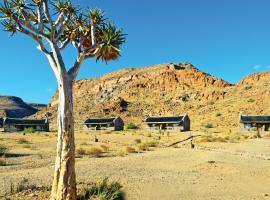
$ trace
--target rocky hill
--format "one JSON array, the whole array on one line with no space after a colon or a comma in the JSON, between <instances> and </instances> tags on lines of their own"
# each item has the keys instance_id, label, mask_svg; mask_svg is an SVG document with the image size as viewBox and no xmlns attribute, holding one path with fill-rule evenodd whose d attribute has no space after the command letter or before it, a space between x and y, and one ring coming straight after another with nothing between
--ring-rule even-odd
<instances>
[{"instance_id":1,"label":"rocky hill","mask_svg":"<svg viewBox=\"0 0 270 200\"><path fill-rule=\"evenodd\" d=\"M35 108L28 104L24 102L21 98L13 96L0 96L0 117L6 117L21 118L35 114L36 112L40 110L40 109Z\"/></svg>"},{"instance_id":2,"label":"rocky hill","mask_svg":"<svg viewBox=\"0 0 270 200\"><path fill-rule=\"evenodd\" d=\"M179 63L177 64L164 64L141 68L130 68L111 73L99 78L76 81L74 85L74 102L75 120L78 128L88 116L97 117L120 116L124 119L126 123L133 122L141 124L143 119L147 116L170 115L177 115L185 113L189 114L192 120L192 126L193 130L203 129L205 124L210 123L217 128L235 129L238 125L239 114L242 112L246 114L270 114L270 91L269 87L270 83L270 72L253 74L241 80L238 84L234 85L205 73L188 63ZM36 114L35 117L44 117L46 113L51 113L51 120L55 125L57 108L57 99L58 97L57 92L52 99L50 107L43 111Z\"/></svg>"}]
</instances>

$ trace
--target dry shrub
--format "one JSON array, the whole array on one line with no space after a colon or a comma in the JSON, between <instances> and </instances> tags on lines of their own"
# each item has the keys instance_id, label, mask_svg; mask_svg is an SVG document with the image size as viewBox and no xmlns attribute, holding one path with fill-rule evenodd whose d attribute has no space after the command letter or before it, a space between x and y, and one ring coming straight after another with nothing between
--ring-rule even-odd
<instances>
[{"instance_id":1,"label":"dry shrub","mask_svg":"<svg viewBox=\"0 0 270 200\"><path fill-rule=\"evenodd\" d=\"M81 145L84 146L89 145L85 142L82 142Z\"/></svg>"},{"instance_id":2,"label":"dry shrub","mask_svg":"<svg viewBox=\"0 0 270 200\"><path fill-rule=\"evenodd\" d=\"M123 150L119 150L118 152L117 150L117 156L123 157L127 155L127 152Z\"/></svg>"},{"instance_id":3,"label":"dry shrub","mask_svg":"<svg viewBox=\"0 0 270 200\"><path fill-rule=\"evenodd\" d=\"M228 136L211 135L205 135L201 136L201 138L197 141L200 142L217 142L224 143L228 142L231 143L235 143L248 138L247 136L242 135L238 133L233 133L235 134L226 135Z\"/></svg>"},{"instance_id":4,"label":"dry shrub","mask_svg":"<svg viewBox=\"0 0 270 200\"><path fill-rule=\"evenodd\" d=\"M25 144L24 143L23 148L31 148L31 145L27 144Z\"/></svg>"},{"instance_id":5,"label":"dry shrub","mask_svg":"<svg viewBox=\"0 0 270 200\"><path fill-rule=\"evenodd\" d=\"M23 138L19 138L21 139L18 139L17 143L20 144L29 144L30 143L27 139Z\"/></svg>"},{"instance_id":6,"label":"dry shrub","mask_svg":"<svg viewBox=\"0 0 270 200\"><path fill-rule=\"evenodd\" d=\"M129 153L137 153L137 150L136 152L135 148L129 146L127 147L126 148L126 152Z\"/></svg>"},{"instance_id":7,"label":"dry shrub","mask_svg":"<svg viewBox=\"0 0 270 200\"><path fill-rule=\"evenodd\" d=\"M5 145L1 144L0 145L0 155L1 155L5 154L8 150L8 149Z\"/></svg>"},{"instance_id":8,"label":"dry shrub","mask_svg":"<svg viewBox=\"0 0 270 200\"><path fill-rule=\"evenodd\" d=\"M154 141L152 141L145 143L149 146L147 147L157 147L158 143L158 142L153 140Z\"/></svg>"},{"instance_id":9,"label":"dry shrub","mask_svg":"<svg viewBox=\"0 0 270 200\"><path fill-rule=\"evenodd\" d=\"M6 166L7 162L6 164L6 159L4 158L0 158L0 166Z\"/></svg>"},{"instance_id":10,"label":"dry shrub","mask_svg":"<svg viewBox=\"0 0 270 200\"><path fill-rule=\"evenodd\" d=\"M102 149L94 147L93 147L86 153L92 157L101 157L102 153L103 153L102 150Z\"/></svg>"},{"instance_id":11,"label":"dry shrub","mask_svg":"<svg viewBox=\"0 0 270 200\"><path fill-rule=\"evenodd\" d=\"M76 151L77 154L80 155L87 155L87 154L86 150L82 148L78 148Z\"/></svg>"},{"instance_id":12,"label":"dry shrub","mask_svg":"<svg viewBox=\"0 0 270 200\"><path fill-rule=\"evenodd\" d=\"M140 144L138 147L139 151L149 151L149 147L147 143L142 143L144 144Z\"/></svg>"},{"instance_id":13,"label":"dry shrub","mask_svg":"<svg viewBox=\"0 0 270 200\"><path fill-rule=\"evenodd\" d=\"M103 144L100 145L101 149L105 152L108 152L109 151L109 147Z\"/></svg>"},{"instance_id":14,"label":"dry shrub","mask_svg":"<svg viewBox=\"0 0 270 200\"><path fill-rule=\"evenodd\" d=\"M141 143L141 139L136 139L134 140L136 144L140 144Z\"/></svg>"}]
</instances>

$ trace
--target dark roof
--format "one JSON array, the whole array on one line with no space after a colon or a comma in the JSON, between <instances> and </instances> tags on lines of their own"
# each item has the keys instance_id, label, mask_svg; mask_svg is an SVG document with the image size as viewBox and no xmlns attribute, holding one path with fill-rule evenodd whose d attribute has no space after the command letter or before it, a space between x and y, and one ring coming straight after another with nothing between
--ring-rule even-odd
<instances>
[{"instance_id":1,"label":"dark roof","mask_svg":"<svg viewBox=\"0 0 270 200\"><path fill-rule=\"evenodd\" d=\"M103 124L114 123L114 120L118 118L117 117L113 117L111 118L89 118L83 123L88 124Z\"/></svg>"},{"instance_id":2,"label":"dark roof","mask_svg":"<svg viewBox=\"0 0 270 200\"><path fill-rule=\"evenodd\" d=\"M24 125L43 125L48 123L48 119L30 119L14 118L4 118L4 124L9 124Z\"/></svg>"},{"instance_id":3,"label":"dark roof","mask_svg":"<svg viewBox=\"0 0 270 200\"><path fill-rule=\"evenodd\" d=\"M149 123L179 123L183 121L184 116L178 116L174 117L147 117L144 121L144 122Z\"/></svg>"},{"instance_id":4,"label":"dark roof","mask_svg":"<svg viewBox=\"0 0 270 200\"><path fill-rule=\"evenodd\" d=\"M241 123L257 123L255 122L260 123L270 123L270 118L269 114L268 116L249 116L241 115L240 120Z\"/></svg>"}]
</instances>

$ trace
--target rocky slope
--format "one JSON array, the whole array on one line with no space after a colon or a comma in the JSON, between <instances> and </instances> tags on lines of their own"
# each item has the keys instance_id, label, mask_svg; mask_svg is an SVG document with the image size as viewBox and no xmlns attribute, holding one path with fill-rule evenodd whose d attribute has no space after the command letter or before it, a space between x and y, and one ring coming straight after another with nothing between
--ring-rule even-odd
<instances>
[{"instance_id":1,"label":"rocky slope","mask_svg":"<svg viewBox=\"0 0 270 200\"><path fill-rule=\"evenodd\" d=\"M193 130L203 129L206 123L212 123L214 127L219 128L235 129L238 125L239 114L242 112L248 114L270 114L270 92L269 88L270 82L270 72L254 74L247 77L234 85L205 73L199 70L190 64L186 63L179 63L177 64L164 64L141 68L134 68L124 69L104 76L99 78L76 81L74 85L74 99L75 121L78 128L88 116L101 117L120 116L124 119L126 123L133 122L141 125L142 119L147 116L168 115L177 115L185 113L189 114L192 120L192 126ZM52 98L51 105L44 111L37 113L34 117L44 117L46 113L51 113L51 122L55 125L57 108L57 101L58 95L57 94Z\"/></svg>"},{"instance_id":2,"label":"rocky slope","mask_svg":"<svg viewBox=\"0 0 270 200\"><path fill-rule=\"evenodd\" d=\"M36 112L40 110L40 109L35 108L28 104L24 102L21 98L13 96L0 96L0 117L6 117L21 118L35 114Z\"/></svg>"}]
</instances>

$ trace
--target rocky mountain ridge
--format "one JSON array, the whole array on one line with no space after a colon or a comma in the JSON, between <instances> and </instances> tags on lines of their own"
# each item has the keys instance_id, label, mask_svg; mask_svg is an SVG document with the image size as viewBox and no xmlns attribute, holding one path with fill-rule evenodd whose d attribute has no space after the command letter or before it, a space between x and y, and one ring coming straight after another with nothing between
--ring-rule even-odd
<instances>
[{"instance_id":1,"label":"rocky mountain ridge","mask_svg":"<svg viewBox=\"0 0 270 200\"><path fill-rule=\"evenodd\" d=\"M270 84L270 72L254 74L243 79L235 85L229 83L201 71L189 63L179 63L171 64L163 64L142 68L130 68L124 69L111 73L99 78L81 80L74 82L74 105L75 121L78 128L87 117L98 117L121 116L127 123L132 122L142 125L142 119L147 116L172 115L178 115L183 113L187 113L191 116L194 129L199 129L207 123L211 123L217 127L223 127L230 126L234 129L238 124L239 113L243 112L249 114L259 114L270 113L270 104L267 100L270 96L268 87ZM47 113L51 113L51 120L55 125L57 109L57 99L58 97L57 92L52 99L50 106L44 111L36 113L35 117L42 117Z\"/></svg>"},{"instance_id":2,"label":"rocky mountain ridge","mask_svg":"<svg viewBox=\"0 0 270 200\"><path fill-rule=\"evenodd\" d=\"M21 118L26 117L32 115L46 107L46 105L42 104L29 104L24 102L21 98L13 96L2 96L4 95L0 96L0 117L4 117Z\"/></svg>"}]
</instances>

